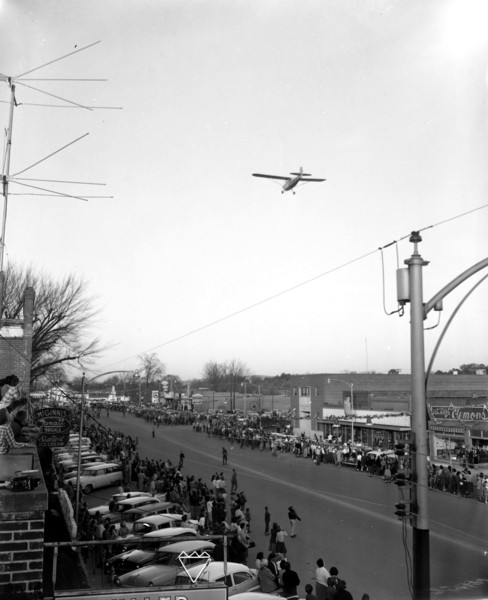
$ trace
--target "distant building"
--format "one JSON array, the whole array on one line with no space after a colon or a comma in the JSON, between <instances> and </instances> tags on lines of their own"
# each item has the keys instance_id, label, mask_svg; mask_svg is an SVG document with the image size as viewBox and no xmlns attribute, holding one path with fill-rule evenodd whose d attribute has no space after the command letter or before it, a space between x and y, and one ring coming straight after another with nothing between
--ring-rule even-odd
<instances>
[{"instance_id":1,"label":"distant building","mask_svg":"<svg viewBox=\"0 0 488 600\"><path fill-rule=\"evenodd\" d=\"M373 447L393 448L396 443L407 438L410 430L411 398L411 379L409 374L389 374L326 373L322 374L291 375L291 404L294 432L326 438L331 435L338 436L345 442L351 440L354 433L354 442ZM487 374L467 375L431 375L428 382L427 401L430 452L433 457L450 457L471 448L488 452L488 378Z\"/></svg>"}]
</instances>

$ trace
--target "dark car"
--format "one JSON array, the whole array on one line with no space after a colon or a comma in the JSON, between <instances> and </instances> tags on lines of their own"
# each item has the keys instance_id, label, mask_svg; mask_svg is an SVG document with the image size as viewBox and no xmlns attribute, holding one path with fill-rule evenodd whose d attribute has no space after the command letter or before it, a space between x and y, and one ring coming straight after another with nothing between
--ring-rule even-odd
<instances>
[{"instance_id":1,"label":"dark car","mask_svg":"<svg viewBox=\"0 0 488 600\"><path fill-rule=\"evenodd\" d=\"M176 577L182 570L182 559L187 566L195 564L200 564L204 566L206 562L212 558L215 544L209 541L196 539L177 542L160 547L153 561L144 565L140 563L133 570L119 576L115 577L114 582L118 585L128 587L144 587L156 585L173 585Z\"/></svg>"},{"instance_id":2,"label":"dark car","mask_svg":"<svg viewBox=\"0 0 488 600\"><path fill-rule=\"evenodd\" d=\"M178 541L189 541L188 538L197 539L200 537L193 529L178 527L171 527L160 530L157 530L143 536L143 540L139 542L135 548L133 547L124 552L110 558L107 562L107 570L115 575L120 575L149 564L157 560L165 545Z\"/></svg>"}]
</instances>

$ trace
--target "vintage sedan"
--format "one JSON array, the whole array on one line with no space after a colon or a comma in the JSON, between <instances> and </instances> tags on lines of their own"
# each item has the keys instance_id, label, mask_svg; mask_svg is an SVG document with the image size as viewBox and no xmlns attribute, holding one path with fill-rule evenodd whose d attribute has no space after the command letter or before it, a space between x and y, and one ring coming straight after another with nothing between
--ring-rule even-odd
<instances>
[{"instance_id":1,"label":"vintage sedan","mask_svg":"<svg viewBox=\"0 0 488 600\"><path fill-rule=\"evenodd\" d=\"M143 548L126 554L123 564L118 567L125 570L132 565L132 570L114 577L115 584L126 587L139 587L169 585L173 585L178 574L183 570L181 560L186 565L203 564L212 557L215 544L209 541L196 539L177 542L165 545L152 552ZM179 556L183 554L191 556Z\"/></svg>"},{"instance_id":2,"label":"vintage sedan","mask_svg":"<svg viewBox=\"0 0 488 600\"><path fill-rule=\"evenodd\" d=\"M109 500L105 503L88 509L89 516L94 516L97 512L102 516L110 512L110 506L112 503L116 503L127 498L144 496L145 497L151 497L152 495L146 492L133 491L131 492L125 492L117 493L113 494Z\"/></svg>"},{"instance_id":3,"label":"vintage sedan","mask_svg":"<svg viewBox=\"0 0 488 600\"><path fill-rule=\"evenodd\" d=\"M225 583L228 589L228 595L233 596L239 593L254 591L260 591L257 570L248 567L240 563L229 562L225 563L220 561L215 561L208 564L202 571L202 565L197 565L186 569L186 572L180 572L176 578L175 585L191 588L198 587L205 587L212 583Z\"/></svg>"},{"instance_id":4,"label":"vintage sedan","mask_svg":"<svg viewBox=\"0 0 488 600\"><path fill-rule=\"evenodd\" d=\"M83 469L79 477L72 478L65 481L66 485L70 482L76 486L79 479L81 489L87 494L89 494L95 489L117 485L123 480L123 474L120 465L113 463L98 463L97 465L91 466Z\"/></svg>"}]
</instances>

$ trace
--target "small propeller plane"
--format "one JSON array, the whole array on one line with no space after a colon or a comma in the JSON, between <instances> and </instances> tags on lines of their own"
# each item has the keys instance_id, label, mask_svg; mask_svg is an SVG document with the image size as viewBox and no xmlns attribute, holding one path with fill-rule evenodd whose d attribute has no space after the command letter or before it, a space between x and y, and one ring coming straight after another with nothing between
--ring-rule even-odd
<instances>
[{"instance_id":1,"label":"small propeller plane","mask_svg":"<svg viewBox=\"0 0 488 600\"><path fill-rule=\"evenodd\" d=\"M282 186L282 193L288 191L293 190L293 194L295 194L294 188L300 183L313 182L322 182L326 179L310 178L311 174L303 173L303 169L301 166L299 173L293 172L289 174L294 177L272 175L257 173L253 173L252 176L272 179L283 180L284 182Z\"/></svg>"}]
</instances>

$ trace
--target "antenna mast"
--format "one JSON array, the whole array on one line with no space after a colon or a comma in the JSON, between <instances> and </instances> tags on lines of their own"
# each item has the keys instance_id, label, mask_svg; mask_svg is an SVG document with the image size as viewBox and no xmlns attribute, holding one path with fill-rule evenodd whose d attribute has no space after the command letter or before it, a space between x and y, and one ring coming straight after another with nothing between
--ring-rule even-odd
<instances>
[{"instance_id":1,"label":"antenna mast","mask_svg":"<svg viewBox=\"0 0 488 600\"><path fill-rule=\"evenodd\" d=\"M5 159L2 186L2 192L4 197L4 201L1 236L0 243L0 325L1 327L3 312L4 288L5 277L3 268L5 243L6 224L8 203L8 190L10 170L10 165L12 138L13 114L16 103L15 96L15 87L10 78L8 80L11 90L9 121L6 144Z\"/></svg>"},{"instance_id":2,"label":"antenna mast","mask_svg":"<svg viewBox=\"0 0 488 600\"><path fill-rule=\"evenodd\" d=\"M6 227L9 191L9 182L50 193L37 195L45 195L60 196L87 201L87 197L80 195L74 195L38 187L17 181L15 176L24 172L83 138L86 134L57 150L48 156L16 173L11 178L10 170L13 118L14 108L18 105L15 95L15 83L37 92L42 93L67 103L63 105L50 105L60 109L66 106L88 110L98 108L85 106L24 83L22 78L26 75L87 49L99 43L99 41L81 48L29 70L15 77L7 76L0 73L0 81L7 82L11 90L9 120L8 129L6 133L6 145L3 164L2 181L2 194L4 198L4 202L1 229L0 248L0 328L2 325L4 306L5 277L4 268ZM98 79L54 79L54 81L64 80L69 81L106 81ZM105 184L85 182L66 182L58 181L58 183L73 183L89 185L105 185ZM112 109L121 107L99 107ZM26 81L32 80L26 77ZM94 197L104 197L102 196L90 196Z\"/></svg>"}]
</instances>

